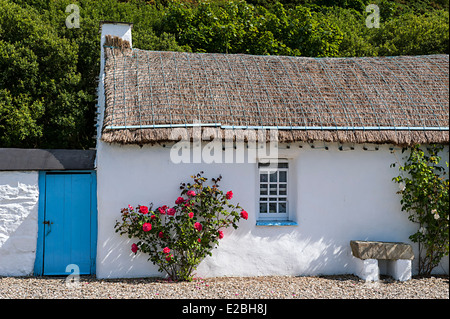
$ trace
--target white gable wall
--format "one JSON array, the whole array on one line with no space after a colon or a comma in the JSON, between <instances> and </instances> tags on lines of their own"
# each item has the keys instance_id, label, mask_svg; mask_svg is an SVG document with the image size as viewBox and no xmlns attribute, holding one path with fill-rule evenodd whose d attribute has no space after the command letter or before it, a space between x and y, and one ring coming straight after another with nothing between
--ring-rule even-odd
<instances>
[{"instance_id":1,"label":"white gable wall","mask_svg":"<svg viewBox=\"0 0 450 319\"><path fill-rule=\"evenodd\" d=\"M329 150L311 148L308 144L292 145L290 149L280 149L279 157L290 158L290 170L291 194L290 201L291 219L297 222L298 226L256 226L257 207L257 163L234 164L174 164L170 158L170 146L125 146L111 145L100 142L98 146L98 235L97 278L159 276L156 266L147 261L148 256L141 254L134 255L131 251L133 240L114 232L115 221L120 218L120 210L128 205L146 205L153 201L155 208L164 205L172 206L179 195L179 183L189 181L191 175L204 171L204 176L210 178L222 175L221 188L225 192L232 189L234 195L233 202L238 203L249 212L249 220L241 220L238 230L228 229L218 248L198 266L197 274L202 277L225 276L294 275L309 275L355 273L356 267L349 244L350 240L396 241L411 243L408 238L417 227L409 221L406 213L401 211L398 187L391 179L398 174L398 167L389 167L398 159L390 151L388 146L381 146L378 151L365 151L358 144L353 151L339 151L337 144L328 145ZM448 256L434 272L448 274ZM400 150L396 150L397 156L401 158ZM414 246L416 256L418 247ZM415 260L412 267L416 270Z\"/></svg>"}]
</instances>

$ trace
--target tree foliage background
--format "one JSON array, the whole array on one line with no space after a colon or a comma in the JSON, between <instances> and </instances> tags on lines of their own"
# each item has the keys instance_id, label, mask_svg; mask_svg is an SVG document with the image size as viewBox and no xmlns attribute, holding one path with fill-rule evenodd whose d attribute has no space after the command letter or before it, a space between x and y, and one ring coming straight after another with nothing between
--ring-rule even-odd
<instances>
[{"instance_id":1,"label":"tree foliage background","mask_svg":"<svg viewBox=\"0 0 450 319\"><path fill-rule=\"evenodd\" d=\"M133 26L133 46L141 49L196 52L212 52L326 57L415 55L449 53L449 0L388 1L384 0L283 0L279 1L259 0L208 1L130 0L0 0L0 147L45 148L95 148L94 127L97 83L100 55L99 22L105 20L131 22ZM380 28L367 28L365 22L368 13L364 10L370 2L380 7ZM69 4L77 4L80 10L80 28L67 28L65 22L68 15L65 10Z\"/></svg>"}]
</instances>

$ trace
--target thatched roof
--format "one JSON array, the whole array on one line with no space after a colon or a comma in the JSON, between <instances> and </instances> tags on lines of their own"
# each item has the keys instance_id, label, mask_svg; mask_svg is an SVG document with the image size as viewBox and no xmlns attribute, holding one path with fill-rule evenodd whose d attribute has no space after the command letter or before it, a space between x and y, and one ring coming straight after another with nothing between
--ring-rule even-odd
<instances>
[{"instance_id":1,"label":"thatched roof","mask_svg":"<svg viewBox=\"0 0 450 319\"><path fill-rule=\"evenodd\" d=\"M192 127L193 123L201 122L209 127L216 127L222 134L226 128L278 128L279 140L284 142L318 140L331 142L374 143L386 143L402 145L449 142L449 55L381 57L371 58L319 58L276 56L258 56L235 54L212 54L147 51L129 48L127 44L108 37L105 47L105 111L102 132L102 141L124 144L142 144L168 141L173 127Z\"/></svg>"}]
</instances>

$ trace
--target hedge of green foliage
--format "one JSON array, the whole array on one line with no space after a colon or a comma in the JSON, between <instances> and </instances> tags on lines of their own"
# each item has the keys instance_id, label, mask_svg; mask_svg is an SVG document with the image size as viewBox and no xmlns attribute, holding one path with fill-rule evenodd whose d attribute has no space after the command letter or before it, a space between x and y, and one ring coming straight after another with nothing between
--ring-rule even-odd
<instances>
[{"instance_id":1,"label":"hedge of green foliage","mask_svg":"<svg viewBox=\"0 0 450 319\"><path fill-rule=\"evenodd\" d=\"M318 1L298 0L276 2L267 0L243 1L209 1L79 0L0 0L0 147L78 148L85 149L95 146L94 127L97 81L100 55L99 22L103 20L133 22L133 46L141 49L198 52L211 52L330 57L394 55L411 55L448 53L449 41L449 25L448 0L409 1L361 0ZM380 28L367 28L365 21L368 14L365 9L370 2L380 7ZM68 28L65 22L68 15L65 8L70 4L77 4L80 17L80 28Z\"/></svg>"}]
</instances>

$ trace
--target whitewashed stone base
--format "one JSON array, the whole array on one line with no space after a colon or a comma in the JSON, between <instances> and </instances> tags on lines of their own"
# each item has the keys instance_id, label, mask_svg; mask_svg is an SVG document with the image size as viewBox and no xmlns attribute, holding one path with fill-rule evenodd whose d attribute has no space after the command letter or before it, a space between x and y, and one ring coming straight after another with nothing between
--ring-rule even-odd
<instances>
[{"instance_id":1,"label":"whitewashed stone base","mask_svg":"<svg viewBox=\"0 0 450 319\"><path fill-rule=\"evenodd\" d=\"M386 275L392 276L395 280L402 281L406 281L411 279L412 273L412 261L410 260L398 259L400 260L387 260ZM380 272L378 263L378 259L363 259L355 258L357 265L357 270L356 275L360 278L366 281L379 281Z\"/></svg>"},{"instance_id":2,"label":"whitewashed stone base","mask_svg":"<svg viewBox=\"0 0 450 319\"><path fill-rule=\"evenodd\" d=\"M357 258L355 258L357 265L357 270L356 275L362 279L366 281L378 281L379 279L379 271L378 260L376 259L364 259L364 260Z\"/></svg>"},{"instance_id":3,"label":"whitewashed stone base","mask_svg":"<svg viewBox=\"0 0 450 319\"><path fill-rule=\"evenodd\" d=\"M388 261L387 265L387 269L388 275L392 276L395 280L402 281L406 281L411 279L412 271L412 261L410 260L403 259L399 259L397 260L392 260Z\"/></svg>"}]
</instances>

